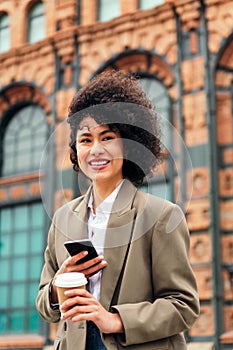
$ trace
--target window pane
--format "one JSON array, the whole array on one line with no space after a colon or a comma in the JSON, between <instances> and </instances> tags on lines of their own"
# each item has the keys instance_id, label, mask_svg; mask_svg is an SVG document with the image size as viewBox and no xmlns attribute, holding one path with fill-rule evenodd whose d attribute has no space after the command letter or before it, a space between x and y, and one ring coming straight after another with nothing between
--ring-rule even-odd
<instances>
[{"instance_id":1,"label":"window pane","mask_svg":"<svg viewBox=\"0 0 233 350\"><path fill-rule=\"evenodd\" d=\"M10 235L2 235L1 238L1 247L0 245L1 252L1 256L2 258L7 257L9 257L10 254L12 254L12 251L10 243Z\"/></svg>"},{"instance_id":2,"label":"window pane","mask_svg":"<svg viewBox=\"0 0 233 350\"><path fill-rule=\"evenodd\" d=\"M13 268L12 276L13 280L18 281L26 280L27 276L27 259L25 258L18 258L13 260L12 268Z\"/></svg>"},{"instance_id":3,"label":"window pane","mask_svg":"<svg viewBox=\"0 0 233 350\"><path fill-rule=\"evenodd\" d=\"M16 283L15 288L12 288L12 292L11 305L13 307L25 307L26 303L26 285L24 284L17 284Z\"/></svg>"},{"instance_id":4,"label":"window pane","mask_svg":"<svg viewBox=\"0 0 233 350\"><path fill-rule=\"evenodd\" d=\"M44 250L44 237L43 232L40 231L42 230L36 230L32 232L30 236L31 243L30 244L30 252L33 253L38 253Z\"/></svg>"},{"instance_id":5,"label":"window pane","mask_svg":"<svg viewBox=\"0 0 233 350\"><path fill-rule=\"evenodd\" d=\"M15 234L13 244L13 255L17 256L22 255L26 255L28 250L27 242L28 240L28 235L26 232L23 232Z\"/></svg>"},{"instance_id":6,"label":"window pane","mask_svg":"<svg viewBox=\"0 0 233 350\"><path fill-rule=\"evenodd\" d=\"M38 256L40 257L32 257L30 260L30 265L29 278L32 279L38 279L41 271L42 263L42 256Z\"/></svg>"},{"instance_id":7,"label":"window pane","mask_svg":"<svg viewBox=\"0 0 233 350\"><path fill-rule=\"evenodd\" d=\"M43 3L36 3L38 4L34 5L29 14L28 20L29 22L28 29L29 27L28 38L28 42L30 43L34 43L44 38L45 38L45 24L44 7Z\"/></svg>"},{"instance_id":8,"label":"window pane","mask_svg":"<svg viewBox=\"0 0 233 350\"><path fill-rule=\"evenodd\" d=\"M1 285L1 303L0 305L1 309L6 307L9 306L9 302L8 297L9 291L7 286L5 285ZM1 311L0 314L2 313Z\"/></svg>"},{"instance_id":9,"label":"window pane","mask_svg":"<svg viewBox=\"0 0 233 350\"><path fill-rule=\"evenodd\" d=\"M4 312L0 311L0 334L6 334L7 324L7 314Z\"/></svg>"},{"instance_id":10,"label":"window pane","mask_svg":"<svg viewBox=\"0 0 233 350\"><path fill-rule=\"evenodd\" d=\"M29 215L28 208L26 205L23 205L16 207L15 212L14 211L15 215L14 222L15 230L19 231L23 230L27 228L29 224Z\"/></svg>"},{"instance_id":11,"label":"window pane","mask_svg":"<svg viewBox=\"0 0 233 350\"><path fill-rule=\"evenodd\" d=\"M31 285L30 283L29 292L29 305L30 305L34 306L36 301L36 297L38 292L38 283L32 283Z\"/></svg>"},{"instance_id":12,"label":"window pane","mask_svg":"<svg viewBox=\"0 0 233 350\"><path fill-rule=\"evenodd\" d=\"M99 0L99 12L98 17L99 21L107 21L111 19L120 15L120 0Z\"/></svg>"},{"instance_id":13,"label":"window pane","mask_svg":"<svg viewBox=\"0 0 233 350\"><path fill-rule=\"evenodd\" d=\"M12 223L11 212L9 209L3 209L1 212L1 218L0 222L1 232L7 232L11 231L12 227Z\"/></svg>"},{"instance_id":14,"label":"window pane","mask_svg":"<svg viewBox=\"0 0 233 350\"><path fill-rule=\"evenodd\" d=\"M22 333L24 329L24 312L22 311L13 311L10 316L10 328L12 332L17 333Z\"/></svg>"},{"instance_id":15,"label":"window pane","mask_svg":"<svg viewBox=\"0 0 233 350\"><path fill-rule=\"evenodd\" d=\"M0 282L6 282L10 280L11 280L11 278L9 268L9 261L7 260L1 260L0 263L0 269L1 273Z\"/></svg>"},{"instance_id":16,"label":"window pane","mask_svg":"<svg viewBox=\"0 0 233 350\"><path fill-rule=\"evenodd\" d=\"M162 0L140 0L140 3L139 8L142 9L147 9L155 7L155 6L163 4L166 1Z\"/></svg>"},{"instance_id":17,"label":"window pane","mask_svg":"<svg viewBox=\"0 0 233 350\"><path fill-rule=\"evenodd\" d=\"M47 125L45 119L45 115L40 107L28 106L17 112L8 125L4 136L3 149L3 164L2 175L5 176L13 175L21 173L25 173L38 170L40 166L41 159L47 137Z\"/></svg>"},{"instance_id":18,"label":"window pane","mask_svg":"<svg viewBox=\"0 0 233 350\"><path fill-rule=\"evenodd\" d=\"M31 209L31 215L32 223L32 227L36 227L35 228L43 226L44 222L44 210L42 205L40 204L35 204Z\"/></svg>"},{"instance_id":19,"label":"window pane","mask_svg":"<svg viewBox=\"0 0 233 350\"><path fill-rule=\"evenodd\" d=\"M32 332L38 332L40 320L39 315L37 311L33 311L29 312L29 331Z\"/></svg>"},{"instance_id":20,"label":"window pane","mask_svg":"<svg viewBox=\"0 0 233 350\"><path fill-rule=\"evenodd\" d=\"M8 50L9 50L10 46L10 38L9 21L9 16L5 14L0 17L0 53L2 53Z\"/></svg>"}]
</instances>

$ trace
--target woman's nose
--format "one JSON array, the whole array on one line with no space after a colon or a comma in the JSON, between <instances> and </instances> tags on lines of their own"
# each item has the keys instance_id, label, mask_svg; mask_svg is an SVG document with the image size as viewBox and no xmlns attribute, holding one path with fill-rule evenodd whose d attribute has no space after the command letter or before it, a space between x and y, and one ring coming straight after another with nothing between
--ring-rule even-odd
<instances>
[{"instance_id":1,"label":"woman's nose","mask_svg":"<svg viewBox=\"0 0 233 350\"><path fill-rule=\"evenodd\" d=\"M95 155L104 153L104 149L103 145L99 142L94 142L94 143L91 149L90 153L93 155Z\"/></svg>"}]
</instances>

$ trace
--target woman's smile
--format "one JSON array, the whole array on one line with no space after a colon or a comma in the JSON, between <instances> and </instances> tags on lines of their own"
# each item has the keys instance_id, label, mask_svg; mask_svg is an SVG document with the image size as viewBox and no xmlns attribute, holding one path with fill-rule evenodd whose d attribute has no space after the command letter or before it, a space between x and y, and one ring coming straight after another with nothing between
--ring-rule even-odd
<instances>
[{"instance_id":1,"label":"woman's smile","mask_svg":"<svg viewBox=\"0 0 233 350\"><path fill-rule=\"evenodd\" d=\"M90 161L89 164L94 170L99 170L103 169L108 166L109 163L110 165L110 161L105 159L94 159Z\"/></svg>"}]
</instances>

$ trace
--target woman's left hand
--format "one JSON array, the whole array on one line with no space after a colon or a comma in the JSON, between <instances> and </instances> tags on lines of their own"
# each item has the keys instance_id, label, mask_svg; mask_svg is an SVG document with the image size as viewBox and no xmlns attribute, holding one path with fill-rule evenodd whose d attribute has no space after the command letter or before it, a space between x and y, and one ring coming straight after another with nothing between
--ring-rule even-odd
<instances>
[{"instance_id":1,"label":"woman's left hand","mask_svg":"<svg viewBox=\"0 0 233 350\"><path fill-rule=\"evenodd\" d=\"M117 313L112 313L105 310L98 300L93 297L87 290L83 289L73 289L64 293L69 297L61 306L60 310L62 314L62 319L71 319L72 322L76 322L86 320L93 321L102 333L120 333L124 332L123 324L119 314Z\"/></svg>"}]
</instances>

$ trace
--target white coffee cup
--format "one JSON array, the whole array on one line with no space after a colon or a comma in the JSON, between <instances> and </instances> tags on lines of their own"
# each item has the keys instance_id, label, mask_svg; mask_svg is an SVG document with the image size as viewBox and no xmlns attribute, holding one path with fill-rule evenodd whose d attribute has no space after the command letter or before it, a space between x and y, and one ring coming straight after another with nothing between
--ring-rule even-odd
<instances>
[{"instance_id":1,"label":"white coffee cup","mask_svg":"<svg viewBox=\"0 0 233 350\"><path fill-rule=\"evenodd\" d=\"M68 299L68 297L63 293L66 291L71 289L80 288L84 289L86 288L87 280L84 274L83 273L73 272L67 272L69 273L58 274L56 278L54 283L57 288L58 300L59 304L61 305L64 301Z\"/></svg>"}]
</instances>

